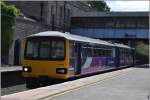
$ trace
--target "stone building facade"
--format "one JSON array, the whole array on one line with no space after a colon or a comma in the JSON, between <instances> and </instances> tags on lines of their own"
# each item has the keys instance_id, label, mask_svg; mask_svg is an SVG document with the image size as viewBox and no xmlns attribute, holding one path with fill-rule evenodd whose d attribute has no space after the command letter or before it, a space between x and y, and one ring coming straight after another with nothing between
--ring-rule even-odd
<instances>
[{"instance_id":1,"label":"stone building facade","mask_svg":"<svg viewBox=\"0 0 150 100\"><path fill-rule=\"evenodd\" d=\"M16 28L13 39L13 43L9 51L9 64L12 65L20 65L21 63L21 58L23 54L23 42L25 37L29 35L34 34L38 32L47 31L55 31L68 32L70 31L71 17L79 13L84 12L88 12L92 11L92 10L85 1L80 2L82 1L8 1L5 3L10 4L14 4L19 10L20 8L21 16L16 17Z\"/></svg>"}]
</instances>

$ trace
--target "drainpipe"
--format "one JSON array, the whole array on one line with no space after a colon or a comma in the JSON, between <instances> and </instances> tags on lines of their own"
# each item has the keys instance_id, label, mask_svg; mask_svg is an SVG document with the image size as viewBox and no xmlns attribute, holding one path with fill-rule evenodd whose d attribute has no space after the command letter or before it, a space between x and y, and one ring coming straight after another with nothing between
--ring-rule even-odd
<instances>
[{"instance_id":1,"label":"drainpipe","mask_svg":"<svg viewBox=\"0 0 150 100\"><path fill-rule=\"evenodd\" d=\"M64 21L63 26L64 24L63 28L63 32L65 32L65 25L66 13L65 14L66 10L66 1L64 1Z\"/></svg>"},{"instance_id":2,"label":"drainpipe","mask_svg":"<svg viewBox=\"0 0 150 100\"><path fill-rule=\"evenodd\" d=\"M42 0L40 4L41 8L41 12L40 16L41 14L40 18L41 24L43 20L43 12L44 2Z\"/></svg>"}]
</instances>

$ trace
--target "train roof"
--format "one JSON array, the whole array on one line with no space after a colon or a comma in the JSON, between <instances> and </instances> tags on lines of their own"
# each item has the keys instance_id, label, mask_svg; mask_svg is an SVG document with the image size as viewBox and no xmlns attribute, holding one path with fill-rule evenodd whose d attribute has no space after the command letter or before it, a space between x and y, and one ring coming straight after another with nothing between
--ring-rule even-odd
<instances>
[{"instance_id":1,"label":"train roof","mask_svg":"<svg viewBox=\"0 0 150 100\"><path fill-rule=\"evenodd\" d=\"M71 34L67 32L65 33L60 32L56 31L44 31L46 32L42 32L35 34L33 34L27 37L45 36L48 36L61 37L65 38L69 40L83 42L93 43L106 45L110 46L114 46L122 48L133 49L135 48L132 48L127 45L122 44L118 43L112 43L98 39L95 39L87 37L76 35Z\"/></svg>"},{"instance_id":2,"label":"train roof","mask_svg":"<svg viewBox=\"0 0 150 100\"><path fill-rule=\"evenodd\" d=\"M105 45L114 46L114 45L106 41L101 40L99 39L95 39L82 36L70 34L71 33L64 33L56 31L45 31L47 32L42 32L28 36L29 37L44 36L52 36L63 37L69 40L77 41L81 42L85 42L92 43L101 44Z\"/></svg>"},{"instance_id":3,"label":"train roof","mask_svg":"<svg viewBox=\"0 0 150 100\"><path fill-rule=\"evenodd\" d=\"M113 44L117 47L118 47L130 49L135 49L130 47L130 46L122 44L116 43Z\"/></svg>"}]
</instances>

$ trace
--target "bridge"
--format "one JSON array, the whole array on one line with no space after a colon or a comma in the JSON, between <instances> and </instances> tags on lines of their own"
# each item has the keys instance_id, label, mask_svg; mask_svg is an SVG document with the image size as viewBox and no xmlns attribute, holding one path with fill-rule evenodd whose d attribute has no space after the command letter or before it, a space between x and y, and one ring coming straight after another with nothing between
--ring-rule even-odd
<instances>
[{"instance_id":1,"label":"bridge","mask_svg":"<svg viewBox=\"0 0 150 100\"><path fill-rule=\"evenodd\" d=\"M75 15L72 17L71 24L71 33L95 38L99 38L105 40L114 40L129 41L137 40L148 41L149 35L149 13L147 12L87 12L85 13L80 13L79 15Z\"/></svg>"}]
</instances>

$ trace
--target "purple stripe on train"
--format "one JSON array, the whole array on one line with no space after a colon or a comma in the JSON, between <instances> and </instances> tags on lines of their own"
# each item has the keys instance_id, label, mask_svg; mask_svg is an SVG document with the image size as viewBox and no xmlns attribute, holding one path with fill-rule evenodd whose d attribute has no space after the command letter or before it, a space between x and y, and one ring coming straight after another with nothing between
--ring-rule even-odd
<instances>
[{"instance_id":1,"label":"purple stripe on train","mask_svg":"<svg viewBox=\"0 0 150 100\"><path fill-rule=\"evenodd\" d=\"M115 58L111 57L88 57L84 60L82 58L82 60L81 74L83 74L95 72L104 70L114 68L115 66ZM70 76L74 76L75 61L76 60L72 59L70 61L70 67L71 65L70 70Z\"/></svg>"},{"instance_id":2,"label":"purple stripe on train","mask_svg":"<svg viewBox=\"0 0 150 100\"><path fill-rule=\"evenodd\" d=\"M81 73L83 74L87 73L100 71L108 69L115 67L115 59L112 57L92 57L92 59L91 64L86 67L82 66L82 69ZM88 58L87 59L88 61Z\"/></svg>"}]
</instances>

